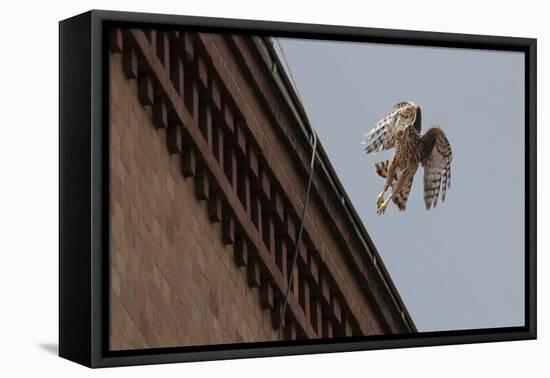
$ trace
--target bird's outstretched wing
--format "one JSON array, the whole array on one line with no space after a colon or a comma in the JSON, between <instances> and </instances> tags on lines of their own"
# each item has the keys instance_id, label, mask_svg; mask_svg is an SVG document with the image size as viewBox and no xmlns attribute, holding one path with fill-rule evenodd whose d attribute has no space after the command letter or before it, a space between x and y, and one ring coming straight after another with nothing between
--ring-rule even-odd
<instances>
[{"instance_id":1,"label":"bird's outstretched wing","mask_svg":"<svg viewBox=\"0 0 550 378\"><path fill-rule=\"evenodd\" d=\"M427 210L432 206L436 207L440 189L442 193L442 201L445 200L446 191L451 185L451 162L453 157L451 147L443 131L437 126L432 126L422 137L422 149L421 162L424 168L424 199Z\"/></svg>"},{"instance_id":2,"label":"bird's outstretched wing","mask_svg":"<svg viewBox=\"0 0 550 378\"><path fill-rule=\"evenodd\" d=\"M377 123L373 129L369 133L365 134L362 143L367 146L363 149L367 153L375 153L389 149L395 146L396 137L399 131L404 129L407 126L413 124L419 133L421 129L421 117L420 108L414 103L407 101L403 101L396 104L390 113Z\"/></svg>"}]
</instances>

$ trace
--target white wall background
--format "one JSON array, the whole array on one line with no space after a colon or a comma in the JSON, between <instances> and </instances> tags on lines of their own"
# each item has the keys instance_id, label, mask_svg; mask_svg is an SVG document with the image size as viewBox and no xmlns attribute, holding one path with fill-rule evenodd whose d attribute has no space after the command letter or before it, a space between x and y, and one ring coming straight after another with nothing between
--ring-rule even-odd
<instances>
[{"instance_id":1,"label":"white wall background","mask_svg":"<svg viewBox=\"0 0 550 378\"><path fill-rule=\"evenodd\" d=\"M437 377L492 376L547 376L550 366L548 362L550 329L544 318L548 313L548 301L543 300L549 285L546 251L550 245L544 231L549 224L542 214L550 205L543 195L549 188L549 174L544 168L550 157L550 152L543 146L550 141L545 125L549 115L544 106L548 104L549 76L545 68L549 66L550 30L544 1L478 1L464 0L457 2L396 0L358 3L341 0L326 4L292 0L256 1L235 0L167 1L114 1L97 0L58 4L51 2L6 2L2 8L0 74L1 120L0 133L0 254L0 375L7 377L20 376L144 376L249 376L276 377L303 374L310 376L412 376ZM534 341L349 353L110 369L92 371L57 357L58 181L58 21L92 8L317 23L448 32L535 37L539 39L538 49L539 199L539 341Z\"/></svg>"}]
</instances>

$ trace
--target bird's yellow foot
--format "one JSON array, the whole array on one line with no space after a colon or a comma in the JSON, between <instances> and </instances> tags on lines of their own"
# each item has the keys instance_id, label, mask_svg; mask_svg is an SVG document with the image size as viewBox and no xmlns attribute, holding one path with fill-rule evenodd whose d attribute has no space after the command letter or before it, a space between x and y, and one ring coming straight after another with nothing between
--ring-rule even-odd
<instances>
[{"instance_id":1,"label":"bird's yellow foot","mask_svg":"<svg viewBox=\"0 0 550 378\"><path fill-rule=\"evenodd\" d=\"M385 213L385 211L390 201L389 197L387 200L382 203L378 206L377 214L381 215Z\"/></svg>"},{"instance_id":2,"label":"bird's yellow foot","mask_svg":"<svg viewBox=\"0 0 550 378\"><path fill-rule=\"evenodd\" d=\"M383 203L384 201L384 193L383 191L379 193L376 199L377 208L379 209Z\"/></svg>"}]
</instances>

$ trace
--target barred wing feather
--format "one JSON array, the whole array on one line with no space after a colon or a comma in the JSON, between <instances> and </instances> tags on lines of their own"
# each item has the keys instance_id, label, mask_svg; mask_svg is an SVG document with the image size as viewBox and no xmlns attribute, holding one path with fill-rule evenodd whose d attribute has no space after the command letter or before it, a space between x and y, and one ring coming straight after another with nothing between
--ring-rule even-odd
<instances>
[{"instance_id":1,"label":"barred wing feather","mask_svg":"<svg viewBox=\"0 0 550 378\"><path fill-rule=\"evenodd\" d=\"M414 103L403 101L394 105L393 110L375 125L375 126L369 133L365 134L362 144L367 145L364 149L365 153L377 153L391 148L395 146L395 142L399 131L404 129L408 125L415 123L419 109ZM417 128L419 132L420 123L418 122Z\"/></svg>"},{"instance_id":2,"label":"barred wing feather","mask_svg":"<svg viewBox=\"0 0 550 378\"><path fill-rule=\"evenodd\" d=\"M442 195L442 201L445 201L446 191L451 186L451 164L453 156L451 147L443 131L438 126L434 126L427 131L422 138L423 152L422 164L424 167L424 199L427 210L432 206L436 207L440 191Z\"/></svg>"}]
</instances>

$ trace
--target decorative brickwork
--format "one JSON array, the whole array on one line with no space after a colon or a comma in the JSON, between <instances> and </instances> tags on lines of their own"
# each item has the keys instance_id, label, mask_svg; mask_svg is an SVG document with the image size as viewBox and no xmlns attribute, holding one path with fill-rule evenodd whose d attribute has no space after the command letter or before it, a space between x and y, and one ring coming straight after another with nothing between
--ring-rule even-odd
<instances>
[{"instance_id":1,"label":"decorative brickwork","mask_svg":"<svg viewBox=\"0 0 550 378\"><path fill-rule=\"evenodd\" d=\"M311 154L311 138L276 71L279 67L270 55L269 42L264 38L199 33L128 29L116 29L110 35L110 172L111 200L110 346L112 350L276 340L282 296L286 289L292 251L295 245ZM358 229L323 165L315 171L314 185L285 319L284 337L289 339L413 332L414 328L367 236Z\"/></svg>"}]
</instances>

